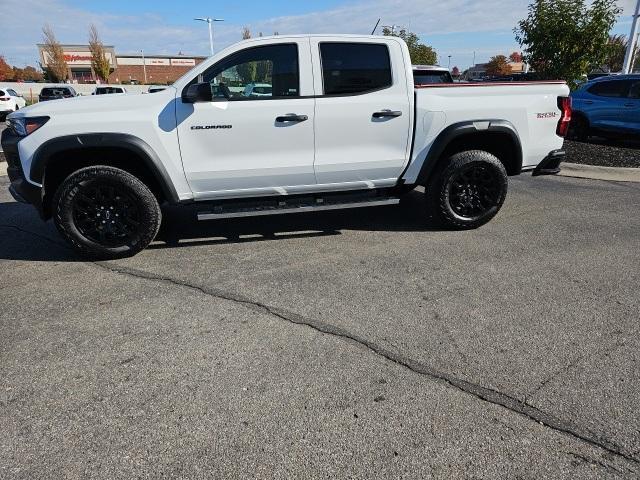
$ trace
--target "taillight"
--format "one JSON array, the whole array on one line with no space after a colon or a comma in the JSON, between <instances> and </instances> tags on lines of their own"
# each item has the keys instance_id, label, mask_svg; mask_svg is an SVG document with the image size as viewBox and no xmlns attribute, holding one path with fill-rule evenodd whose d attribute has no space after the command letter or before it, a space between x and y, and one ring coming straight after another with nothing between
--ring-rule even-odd
<instances>
[{"instance_id":1,"label":"taillight","mask_svg":"<svg viewBox=\"0 0 640 480\"><path fill-rule=\"evenodd\" d=\"M557 102L558 107L561 111L561 117L558 123L556 132L558 136L562 137L566 137L568 132L572 114L572 101L571 97L558 97Z\"/></svg>"}]
</instances>

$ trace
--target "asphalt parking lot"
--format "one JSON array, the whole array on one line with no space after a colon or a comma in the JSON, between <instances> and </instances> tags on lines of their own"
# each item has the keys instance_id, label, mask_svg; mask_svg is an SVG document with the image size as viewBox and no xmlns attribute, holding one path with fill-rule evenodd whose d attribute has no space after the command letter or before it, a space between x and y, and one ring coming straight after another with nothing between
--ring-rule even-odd
<instances>
[{"instance_id":1,"label":"asphalt parking lot","mask_svg":"<svg viewBox=\"0 0 640 480\"><path fill-rule=\"evenodd\" d=\"M465 232L443 231L423 220L421 192L413 192L400 206L356 211L196 224L186 210L167 210L160 239L134 259L92 264L78 259L65 247L51 223L43 224L32 209L9 199L6 177L0 177L0 336L3 345L0 354L0 478L637 478L640 474L640 293L640 184L524 176L512 179L507 202L497 218L481 229Z\"/></svg>"}]
</instances>

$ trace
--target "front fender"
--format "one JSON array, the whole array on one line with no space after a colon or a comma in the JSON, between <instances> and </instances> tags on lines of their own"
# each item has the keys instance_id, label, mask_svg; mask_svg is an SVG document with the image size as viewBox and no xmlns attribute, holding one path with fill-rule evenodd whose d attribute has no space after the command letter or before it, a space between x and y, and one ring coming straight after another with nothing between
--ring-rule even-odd
<instances>
[{"instance_id":1,"label":"front fender","mask_svg":"<svg viewBox=\"0 0 640 480\"><path fill-rule=\"evenodd\" d=\"M65 151L101 148L118 148L128 150L143 161L148 169L152 172L162 189L166 199L173 203L179 202L178 194L168 173L162 162L153 149L143 140L133 135L121 133L92 133L57 137L45 142L36 150L32 158L30 170L30 179L35 182L42 183L47 165L53 156Z\"/></svg>"}]
</instances>

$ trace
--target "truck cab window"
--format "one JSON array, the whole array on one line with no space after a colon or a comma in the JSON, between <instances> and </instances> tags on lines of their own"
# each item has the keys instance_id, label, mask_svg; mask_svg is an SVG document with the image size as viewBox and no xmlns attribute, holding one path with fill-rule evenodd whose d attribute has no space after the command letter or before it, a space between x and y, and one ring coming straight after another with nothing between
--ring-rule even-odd
<instances>
[{"instance_id":1,"label":"truck cab window","mask_svg":"<svg viewBox=\"0 0 640 480\"><path fill-rule=\"evenodd\" d=\"M285 98L296 97L300 96L299 83L298 50L296 44L278 44L269 46L249 48L233 54L210 68L202 76L202 81L210 83L214 99L245 100L261 100L275 98Z\"/></svg>"},{"instance_id":2,"label":"truck cab window","mask_svg":"<svg viewBox=\"0 0 640 480\"><path fill-rule=\"evenodd\" d=\"M357 43L321 43L320 47L325 95L348 94L359 94L381 89L392 86L392 78L390 58L387 46L383 44Z\"/></svg>"}]
</instances>

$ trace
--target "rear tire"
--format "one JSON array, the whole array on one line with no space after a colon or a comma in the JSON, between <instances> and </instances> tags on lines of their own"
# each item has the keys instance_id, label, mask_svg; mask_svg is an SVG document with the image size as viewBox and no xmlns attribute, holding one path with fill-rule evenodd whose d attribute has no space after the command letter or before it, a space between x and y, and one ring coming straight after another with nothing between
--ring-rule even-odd
<instances>
[{"instance_id":1,"label":"rear tire","mask_svg":"<svg viewBox=\"0 0 640 480\"><path fill-rule=\"evenodd\" d=\"M428 207L431 213L446 226L456 229L473 229L485 224L491 220L498 212L503 204L506 197L508 185L507 173L503 164L493 155L487 152L478 150L458 152L451 156L433 175L426 188L426 194Z\"/></svg>"},{"instance_id":2,"label":"rear tire","mask_svg":"<svg viewBox=\"0 0 640 480\"><path fill-rule=\"evenodd\" d=\"M161 211L157 200L147 186L136 177L123 170L106 166L93 166L78 170L67 177L58 188L53 199L54 222L60 233L80 255L95 259L114 259L132 256L146 248L155 237L161 224Z\"/></svg>"}]
</instances>

